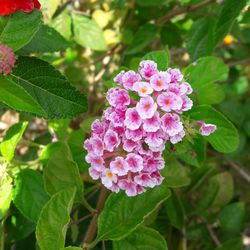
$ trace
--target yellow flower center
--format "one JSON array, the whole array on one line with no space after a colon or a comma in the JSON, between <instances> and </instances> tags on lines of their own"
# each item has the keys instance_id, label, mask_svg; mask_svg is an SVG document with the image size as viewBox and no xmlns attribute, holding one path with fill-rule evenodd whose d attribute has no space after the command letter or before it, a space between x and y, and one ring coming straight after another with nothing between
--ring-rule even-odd
<instances>
[{"instance_id":1,"label":"yellow flower center","mask_svg":"<svg viewBox=\"0 0 250 250\"><path fill-rule=\"evenodd\" d=\"M143 93L147 93L147 88L141 88L141 92Z\"/></svg>"},{"instance_id":2,"label":"yellow flower center","mask_svg":"<svg viewBox=\"0 0 250 250\"><path fill-rule=\"evenodd\" d=\"M110 172L107 172L106 176L111 179L113 176L114 175Z\"/></svg>"}]
</instances>

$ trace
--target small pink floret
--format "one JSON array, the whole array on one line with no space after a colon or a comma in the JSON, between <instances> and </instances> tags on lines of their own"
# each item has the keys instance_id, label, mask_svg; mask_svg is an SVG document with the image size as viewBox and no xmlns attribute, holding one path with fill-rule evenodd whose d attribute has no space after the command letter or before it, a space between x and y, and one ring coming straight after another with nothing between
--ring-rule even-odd
<instances>
[{"instance_id":1,"label":"small pink floret","mask_svg":"<svg viewBox=\"0 0 250 250\"><path fill-rule=\"evenodd\" d=\"M143 161L142 157L138 155L133 153L129 153L126 158L126 161L128 165L128 169L132 172L138 172L142 170L143 168Z\"/></svg>"},{"instance_id":2,"label":"small pink floret","mask_svg":"<svg viewBox=\"0 0 250 250\"><path fill-rule=\"evenodd\" d=\"M136 106L136 109L142 119L147 119L152 118L157 109L157 106L152 97L148 96L149 97L144 97L140 99Z\"/></svg>"},{"instance_id":3,"label":"small pink floret","mask_svg":"<svg viewBox=\"0 0 250 250\"><path fill-rule=\"evenodd\" d=\"M136 109L137 108L130 108L128 109L127 110L125 115L125 119L124 123L127 128L131 130L134 130L139 129L140 125L141 127L142 121L142 120Z\"/></svg>"},{"instance_id":4,"label":"small pink floret","mask_svg":"<svg viewBox=\"0 0 250 250\"><path fill-rule=\"evenodd\" d=\"M127 163L123 157L116 157L115 160L110 163L110 169L112 172L113 173L118 175L119 176L123 176L127 174L128 170L128 165Z\"/></svg>"},{"instance_id":5,"label":"small pink floret","mask_svg":"<svg viewBox=\"0 0 250 250\"><path fill-rule=\"evenodd\" d=\"M1 44L0 45L0 74L4 74L6 76L12 73L12 69L14 66L16 62L16 58L14 53L11 48L10 49L7 45Z\"/></svg>"},{"instance_id":6,"label":"small pink floret","mask_svg":"<svg viewBox=\"0 0 250 250\"><path fill-rule=\"evenodd\" d=\"M216 125L212 124L207 124L203 122L203 123L200 129L200 134L204 136L208 136L216 131L217 127Z\"/></svg>"},{"instance_id":7,"label":"small pink floret","mask_svg":"<svg viewBox=\"0 0 250 250\"><path fill-rule=\"evenodd\" d=\"M153 89L149 83L145 82L136 82L133 87L134 88L132 89L138 93L140 97L145 97L151 94L152 94L153 90Z\"/></svg>"},{"instance_id":8,"label":"small pink floret","mask_svg":"<svg viewBox=\"0 0 250 250\"><path fill-rule=\"evenodd\" d=\"M155 91L158 91L167 90L171 79L170 74L167 72L160 72L156 74L155 74L150 78L150 82L152 87Z\"/></svg>"},{"instance_id":9,"label":"small pink floret","mask_svg":"<svg viewBox=\"0 0 250 250\"><path fill-rule=\"evenodd\" d=\"M164 93L160 94L157 98L157 103L161 108L164 111L168 112L178 110L180 110L182 106L183 102L182 98L174 93L168 92L169 93Z\"/></svg>"},{"instance_id":10,"label":"small pink floret","mask_svg":"<svg viewBox=\"0 0 250 250\"><path fill-rule=\"evenodd\" d=\"M150 77L158 72L157 68L157 64L153 61L149 60L143 60L145 61L141 61L139 67L139 72L142 76L143 77L148 80L150 79Z\"/></svg>"}]
</instances>

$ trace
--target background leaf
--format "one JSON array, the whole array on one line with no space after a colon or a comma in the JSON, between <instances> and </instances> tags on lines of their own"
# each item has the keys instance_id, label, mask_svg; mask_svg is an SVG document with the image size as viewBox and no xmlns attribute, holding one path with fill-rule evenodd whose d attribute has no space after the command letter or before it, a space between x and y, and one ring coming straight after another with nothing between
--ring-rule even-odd
<instances>
[{"instance_id":1,"label":"background leaf","mask_svg":"<svg viewBox=\"0 0 250 250\"><path fill-rule=\"evenodd\" d=\"M99 26L94 20L88 18L88 17L78 14L74 13L72 16L73 24L74 36L75 40L79 45L99 51L103 51L107 49L107 47L106 42L104 38L102 29Z\"/></svg>"},{"instance_id":2,"label":"background leaf","mask_svg":"<svg viewBox=\"0 0 250 250\"><path fill-rule=\"evenodd\" d=\"M83 248L75 247L70 247L72 246L61 249L62 250L81 250Z\"/></svg>"},{"instance_id":3,"label":"background leaf","mask_svg":"<svg viewBox=\"0 0 250 250\"><path fill-rule=\"evenodd\" d=\"M214 40L215 44L216 44L222 40L230 30L235 20L245 5L246 4L246 0L241 0L240 2L236 0L228 0L224 2L223 7L220 14L219 19L218 19L215 27L214 34L215 35Z\"/></svg>"},{"instance_id":4,"label":"background leaf","mask_svg":"<svg viewBox=\"0 0 250 250\"><path fill-rule=\"evenodd\" d=\"M212 185L216 185L217 182L219 186L219 190L212 204L213 207L221 206L222 207L226 205L233 197L234 193L234 184L233 179L231 174L227 172L223 172L214 176L210 179L211 183L211 187Z\"/></svg>"},{"instance_id":5,"label":"background leaf","mask_svg":"<svg viewBox=\"0 0 250 250\"><path fill-rule=\"evenodd\" d=\"M14 157L15 150L17 145L21 138L24 132L28 125L28 122L22 122L24 123L19 123L15 124L10 128L8 130L5 135L1 144L0 145L1 152L3 156L4 156L6 160L11 161Z\"/></svg>"},{"instance_id":6,"label":"background leaf","mask_svg":"<svg viewBox=\"0 0 250 250\"><path fill-rule=\"evenodd\" d=\"M17 208L21 211L23 215L33 222L37 222L41 211L43 207L49 198L44 188L43 180L42 176L39 172L30 169L26 169L19 172L15 178L15 184L13 192L13 201Z\"/></svg>"},{"instance_id":7,"label":"background leaf","mask_svg":"<svg viewBox=\"0 0 250 250\"><path fill-rule=\"evenodd\" d=\"M223 208L223 209L220 213L219 217L221 229L225 232L232 234L239 234L243 223L245 210L244 205L244 203L240 202L236 202L238 203L234 203L230 204Z\"/></svg>"},{"instance_id":8,"label":"background leaf","mask_svg":"<svg viewBox=\"0 0 250 250\"><path fill-rule=\"evenodd\" d=\"M242 250L243 245L242 243L242 239L240 238L234 238L236 239L232 239L227 241L222 244L222 246L216 248L215 250Z\"/></svg>"},{"instance_id":9,"label":"background leaf","mask_svg":"<svg viewBox=\"0 0 250 250\"><path fill-rule=\"evenodd\" d=\"M136 2L138 5L145 6L157 6L162 5L170 1L168 0L136 0Z\"/></svg>"},{"instance_id":10,"label":"background leaf","mask_svg":"<svg viewBox=\"0 0 250 250\"><path fill-rule=\"evenodd\" d=\"M9 208L11 202L12 196L12 179L9 177L6 178L0 181L0 220L5 216Z\"/></svg>"},{"instance_id":11,"label":"background leaf","mask_svg":"<svg viewBox=\"0 0 250 250\"><path fill-rule=\"evenodd\" d=\"M185 219L185 214L183 205L180 199L176 193L174 192L172 192L172 194L170 198L166 201L166 209L168 216L169 219L172 225L178 229L180 229L180 230L184 227Z\"/></svg>"},{"instance_id":12,"label":"background leaf","mask_svg":"<svg viewBox=\"0 0 250 250\"><path fill-rule=\"evenodd\" d=\"M206 17L198 19L197 19L193 24L191 28L188 33L188 37L187 48L192 60L193 61L203 56L211 55L212 52L214 47L213 38L213 33L214 25L215 21L213 17Z\"/></svg>"},{"instance_id":13,"label":"background leaf","mask_svg":"<svg viewBox=\"0 0 250 250\"><path fill-rule=\"evenodd\" d=\"M152 24L146 24L142 26L141 26L137 32L136 32L131 44L126 51L126 55L127 54L131 55L139 52L142 50L151 43L154 39L158 32L158 28L156 25Z\"/></svg>"},{"instance_id":14,"label":"background leaf","mask_svg":"<svg viewBox=\"0 0 250 250\"><path fill-rule=\"evenodd\" d=\"M75 195L76 189L71 187L60 191L51 197L51 198L46 204L42 210L38 222L36 232L36 236L38 244L41 250L51 250L60 249L64 247L66 231L67 231L67 226L70 220L70 213L73 203Z\"/></svg>"},{"instance_id":15,"label":"background leaf","mask_svg":"<svg viewBox=\"0 0 250 250\"><path fill-rule=\"evenodd\" d=\"M42 8L41 9L46 19L50 20L56 11L59 6L63 1L61 0L52 0L54 1L46 0L40 0Z\"/></svg>"},{"instance_id":16,"label":"background leaf","mask_svg":"<svg viewBox=\"0 0 250 250\"><path fill-rule=\"evenodd\" d=\"M163 50L161 51L153 51L146 54L142 59L143 60L152 60L156 62L159 70L166 70L169 64L169 53L167 51L163 51Z\"/></svg>"},{"instance_id":17,"label":"background leaf","mask_svg":"<svg viewBox=\"0 0 250 250\"><path fill-rule=\"evenodd\" d=\"M72 156L70 155L70 151L67 145L62 143L58 142L61 146L56 150L55 150L49 159L48 163L44 170L44 181L47 192L52 195L65 188L70 187L77 187L76 199L81 202L83 194L83 184L81 180L78 168L76 164L72 159Z\"/></svg>"}]
</instances>

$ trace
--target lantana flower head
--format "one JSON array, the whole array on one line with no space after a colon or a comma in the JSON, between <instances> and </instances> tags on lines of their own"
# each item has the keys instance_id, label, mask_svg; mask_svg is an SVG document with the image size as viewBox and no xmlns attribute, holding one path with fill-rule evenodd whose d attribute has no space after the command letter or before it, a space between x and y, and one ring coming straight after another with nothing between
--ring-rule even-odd
<instances>
[{"instance_id":1,"label":"lantana flower head","mask_svg":"<svg viewBox=\"0 0 250 250\"><path fill-rule=\"evenodd\" d=\"M193 91L191 85L185 81L179 69L174 69L170 68L164 71L158 71L156 62L149 60L145 60L140 63L138 72L130 70L126 72L122 71L113 79L117 83L117 87L111 88L107 93L106 98L110 105L104 112L102 118L93 122L91 129L91 134L90 138L85 140L84 147L87 151L86 161L90 163L89 174L94 180L101 179L102 184L107 188L114 192L118 192L123 189L128 196L134 196L145 192L148 188L152 188L162 183L163 179L160 172L165 166L163 155L166 143L175 144L181 142L187 133L183 120L182 114L186 111L191 109L193 104L192 100L188 97ZM199 120L191 126L199 126L199 133L207 137L216 130L216 126L212 124L207 124Z\"/></svg>"},{"instance_id":2,"label":"lantana flower head","mask_svg":"<svg viewBox=\"0 0 250 250\"><path fill-rule=\"evenodd\" d=\"M5 76L11 73L12 73L12 68L14 67L16 60L15 55L11 48L10 49L7 45L1 44L0 45L0 74L4 74Z\"/></svg>"},{"instance_id":3,"label":"lantana flower head","mask_svg":"<svg viewBox=\"0 0 250 250\"><path fill-rule=\"evenodd\" d=\"M0 3L0 16L5 16L14 13L19 10L27 13L31 12L34 8L36 9L40 9L41 6L38 0L1 0Z\"/></svg>"}]
</instances>

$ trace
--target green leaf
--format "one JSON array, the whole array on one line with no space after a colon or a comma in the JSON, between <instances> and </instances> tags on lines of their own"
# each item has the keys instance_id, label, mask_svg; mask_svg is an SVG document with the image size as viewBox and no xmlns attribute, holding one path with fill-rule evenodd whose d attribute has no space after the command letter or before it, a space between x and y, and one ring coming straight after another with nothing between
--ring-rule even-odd
<instances>
[{"instance_id":1,"label":"green leaf","mask_svg":"<svg viewBox=\"0 0 250 250\"><path fill-rule=\"evenodd\" d=\"M6 160L11 161L14 157L15 149L23 134L28 125L28 122L24 122L22 123L18 123L9 128L5 135L1 144L0 145L0 149L2 154Z\"/></svg>"},{"instance_id":2,"label":"green leaf","mask_svg":"<svg viewBox=\"0 0 250 250\"><path fill-rule=\"evenodd\" d=\"M214 32L214 41L215 45L223 39L230 30L233 24L237 17L240 13L243 8L246 4L246 0L240 0L242 1L234 0L228 0L223 3L223 7L221 11L220 15L217 21Z\"/></svg>"},{"instance_id":3,"label":"green leaf","mask_svg":"<svg viewBox=\"0 0 250 250\"><path fill-rule=\"evenodd\" d=\"M72 32L71 28L72 20L70 14L69 15L68 11L63 11L61 14L54 19L53 20L52 25L65 39L69 40L71 38Z\"/></svg>"},{"instance_id":4,"label":"green leaf","mask_svg":"<svg viewBox=\"0 0 250 250\"><path fill-rule=\"evenodd\" d=\"M0 19L0 43L6 44L10 47L15 51L21 48L29 42L33 37L39 28L39 26L41 22L41 12L35 10L28 14L19 11L12 15L10 15L6 17L1 16Z\"/></svg>"},{"instance_id":5,"label":"green leaf","mask_svg":"<svg viewBox=\"0 0 250 250\"><path fill-rule=\"evenodd\" d=\"M58 142L54 142L56 143L50 143L45 146L41 152L39 156L39 160L41 161L43 165L47 165L48 162L50 158L51 157L55 154L54 153L64 148L65 148L65 147L64 143ZM67 155L71 153L69 152L67 152Z\"/></svg>"},{"instance_id":6,"label":"green leaf","mask_svg":"<svg viewBox=\"0 0 250 250\"><path fill-rule=\"evenodd\" d=\"M86 97L72 87L65 77L58 71L57 71L50 65L46 62L36 58L28 57L19 57L15 67L12 74L12 81L18 86L25 90L42 109L45 115L43 115L45 118L56 119L76 116L81 113L86 111L87 107L87 102ZM40 111L34 114L41 115Z\"/></svg>"},{"instance_id":7,"label":"green leaf","mask_svg":"<svg viewBox=\"0 0 250 250\"><path fill-rule=\"evenodd\" d=\"M45 18L49 20L51 19L59 6L62 2L62 0L52 0L54 1L48 0L40 0L42 8L42 11Z\"/></svg>"},{"instance_id":8,"label":"green leaf","mask_svg":"<svg viewBox=\"0 0 250 250\"><path fill-rule=\"evenodd\" d=\"M240 202L236 202L228 205L222 209L219 216L220 224L221 228L224 232L236 234L239 234L243 223L245 211L244 203Z\"/></svg>"},{"instance_id":9,"label":"green leaf","mask_svg":"<svg viewBox=\"0 0 250 250\"><path fill-rule=\"evenodd\" d=\"M219 58L211 56L207 56L209 57L203 57L198 60L194 63L190 64L185 70L185 74L193 88L197 88L201 85L207 84L213 82L225 79L225 75L227 75L229 70L228 66Z\"/></svg>"},{"instance_id":10,"label":"green leaf","mask_svg":"<svg viewBox=\"0 0 250 250\"><path fill-rule=\"evenodd\" d=\"M36 236L38 244L41 250L58 250L64 247L67 228L70 220L70 213L73 203L76 191L76 188L71 187L60 191L51 197L51 198L46 204L42 210L39 218L36 230Z\"/></svg>"},{"instance_id":11,"label":"green leaf","mask_svg":"<svg viewBox=\"0 0 250 250\"><path fill-rule=\"evenodd\" d=\"M220 189L220 184L217 182L210 182L207 188L204 193L202 193L201 197L199 200L196 208L195 211L193 211L194 214L198 214L210 207L214 200L215 200L218 193Z\"/></svg>"},{"instance_id":12,"label":"green leaf","mask_svg":"<svg viewBox=\"0 0 250 250\"><path fill-rule=\"evenodd\" d=\"M183 162L189 165L197 167L201 167L202 166L205 159L205 153L206 143L205 139L201 136L194 137L191 143L188 139L182 141L182 143L179 143L175 145L175 149L173 153L179 159Z\"/></svg>"},{"instance_id":13,"label":"green leaf","mask_svg":"<svg viewBox=\"0 0 250 250\"><path fill-rule=\"evenodd\" d=\"M172 194L170 198L166 201L166 209L168 216L168 218L173 226L180 230L183 228L185 221L185 215L184 208L180 199L176 193L174 192L172 192Z\"/></svg>"},{"instance_id":14,"label":"green leaf","mask_svg":"<svg viewBox=\"0 0 250 250\"><path fill-rule=\"evenodd\" d=\"M11 215L6 221L5 226L7 233L8 231L7 241L9 240L13 240L17 241L23 239L27 237L33 232L34 232L36 227L35 223L34 223L29 220L24 216L16 209L14 211L13 207L11 211Z\"/></svg>"},{"instance_id":15,"label":"green leaf","mask_svg":"<svg viewBox=\"0 0 250 250\"><path fill-rule=\"evenodd\" d=\"M164 158L166 162L166 164L165 168L161 170L161 174L165 177L165 182L166 186L171 187L178 188L176 187L181 187L189 185L191 180L190 179L186 168L172 155L167 153L167 149L164 153Z\"/></svg>"},{"instance_id":16,"label":"green leaf","mask_svg":"<svg viewBox=\"0 0 250 250\"><path fill-rule=\"evenodd\" d=\"M168 249L167 244L164 238L155 230L154 229L140 226L133 232L127 237L125 239L118 241L113 241L113 250L166 250Z\"/></svg>"},{"instance_id":17,"label":"green leaf","mask_svg":"<svg viewBox=\"0 0 250 250\"><path fill-rule=\"evenodd\" d=\"M249 6L243 17L240 23L248 24L250 21L250 9Z\"/></svg>"},{"instance_id":18,"label":"green leaf","mask_svg":"<svg viewBox=\"0 0 250 250\"><path fill-rule=\"evenodd\" d=\"M19 54L40 53L46 53L60 51L66 50L69 45L69 44L61 34L59 33L53 28L43 24L36 33L31 41L24 47L20 50L18 52Z\"/></svg>"},{"instance_id":19,"label":"green leaf","mask_svg":"<svg viewBox=\"0 0 250 250\"><path fill-rule=\"evenodd\" d=\"M217 84L210 83L200 86L198 92L196 96L198 100L199 104L206 104L208 105L221 103L224 99L225 98L225 94L223 89L222 86L221 86ZM194 93L195 95L195 92Z\"/></svg>"},{"instance_id":20,"label":"green leaf","mask_svg":"<svg viewBox=\"0 0 250 250\"><path fill-rule=\"evenodd\" d=\"M79 168L80 171L85 171L89 168L89 164L85 161L85 157L87 153L87 151L82 147L84 138L85 138L85 132L81 130L76 130L71 133L68 138L68 145L70 149L73 159L77 164Z\"/></svg>"},{"instance_id":21,"label":"green leaf","mask_svg":"<svg viewBox=\"0 0 250 250\"><path fill-rule=\"evenodd\" d=\"M143 60L152 60L156 62L159 70L166 70L169 64L170 58L169 53L170 52L161 50L162 51L153 51L146 54L142 59Z\"/></svg>"},{"instance_id":22,"label":"green leaf","mask_svg":"<svg viewBox=\"0 0 250 250\"><path fill-rule=\"evenodd\" d=\"M198 188L207 178L217 172L215 166L206 164L202 168L198 168L191 172L191 177L192 181L188 188L187 186L187 191L192 192Z\"/></svg>"},{"instance_id":23,"label":"green leaf","mask_svg":"<svg viewBox=\"0 0 250 250\"><path fill-rule=\"evenodd\" d=\"M103 31L95 21L81 14L74 13L72 16L73 21L73 25L74 35L75 40L78 44L88 48L90 48L97 51L105 51L107 48L106 42L104 38Z\"/></svg>"},{"instance_id":24,"label":"green leaf","mask_svg":"<svg viewBox=\"0 0 250 250\"><path fill-rule=\"evenodd\" d=\"M222 244L222 246L216 248L215 250L242 250L243 248L242 239L241 237L239 238L235 238L227 241Z\"/></svg>"},{"instance_id":25,"label":"green leaf","mask_svg":"<svg viewBox=\"0 0 250 250\"><path fill-rule=\"evenodd\" d=\"M67 247L60 250L82 250L82 248L69 246L70 247Z\"/></svg>"},{"instance_id":26,"label":"green leaf","mask_svg":"<svg viewBox=\"0 0 250 250\"><path fill-rule=\"evenodd\" d=\"M223 153L228 153L232 152L236 150L239 144L239 136L237 130L231 122L222 114L220 112L209 106L203 105L195 107L194 107L191 112L189 112L191 120L192 119L198 121L203 121L207 123L215 124L217 126L217 130L212 134L206 138L213 147L216 150Z\"/></svg>"},{"instance_id":27,"label":"green leaf","mask_svg":"<svg viewBox=\"0 0 250 250\"><path fill-rule=\"evenodd\" d=\"M32 113L36 114L39 116L46 116L45 112L39 104L23 89L14 82L13 82L11 78L4 78L0 76L0 101L7 105L11 108L18 111Z\"/></svg>"},{"instance_id":28,"label":"green leaf","mask_svg":"<svg viewBox=\"0 0 250 250\"><path fill-rule=\"evenodd\" d=\"M215 104L219 103L223 100L225 95L223 89L220 85L213 83L216 81L225 79L228 73L228 67L221 59L214 57L210 56L201 58L195 63L189 65L185 70L185 74L189 82L193 88L195 97L198 100L199 104Z\"/></svg>"},{"instance_id":29,"label":"green leaf","mask_svg":"<svg viewBox=\"0 0 250 250\"><path fill-rule=\"evenodd\" d=\"M211 205L213 207L222 207L229 203L233 197L234 193L234 184L232 176L229 172L223 172L221 173L216 175L211 178L210 181L211 182L210 186L214 186L218 185L219 186L219 190L216 196Z\"/></svg>"},{"instance_id":30,"label":"green leaf","mask_svg":"<svg viewBox=\"0 0 250 250\"><path fill-rule=\"evenodd\" d=\"M136 32L131 44L126 51L126 54L130 54L131 55L139 52L142 50L152 42L155 38L158 32L158 26L151 24L148 23L140 27L140 29Z\"/></svg>"},{"instance_id":31,"label":"green leaf","mask_svg":"<svg viewBox=\"0 0 250 250\"><path fill-rule=\"evenodd\" d=\"M170 22L167 23L167 24L162 27L160 35L161 35L161 40L162 44L169 47L170 48L178 48L182 46L182 35L183 31L179 28L179 26Z\"/></svg>"},{"instance_id":32,"label":"green leaf","mask_svg":"<svg viewBox=\"0 0 250 250\"><path fill-rule=\"evenodd\" d=\"M169 2L169 0L136 0L136 3L141 6L157 6L162 5Z\"/></svg>"},{"instance_id":33,"label":"green leaf","mask_svg":"<svg viewBox=\"0 0 250 250\"><path fill-rule=\"evenodd\" d=\"M208 183L205 185L204 190L205 191L201 192L201 196L194 212L192 213L196 214L200 213L204 211L210 207L222 207L226 205L233 198L234 192L234 186L233 179L230 173L228 172L223 172L221 173L216 175L210 178Z\"/></svg>"},{"instance_id":34,"label":"green leaf","mask_svg":"<svg viewBox=\"0 0 250 250\"><path fill-rule=\"evenodd\" d=\"M196 20L191 27L191 28L188 33L188 35L187 48L192 60L193 61L199 58L200 57L209 55L212 53L214 46L213 39L214 19L213 17L205 17Z\"/></svg>"},{"instance_id":35,"label":"green leaf","mask_svg":"<svg viewBox=\"0 0 250 250\"><path fill-rule=\"evenodd\" d=\"M43 207L48 200L48 196L44 188L43 180L42 176L39 172L30 169L26 169L19 172L15 178L15 186L13 192L13 200L15 205L20 211L23 215L33 222L37 222L41 211Z\"/></svg>"},{"instance_id":36,"label":"green leaf","mask_svg":"<svg viewBox=\"0 0 250 250\"><path fill-rule=\"evenodd\" d=\"M225 101L219 105L219 108L223 114L224 113L234 124L236 124L239 128L243 123L248 114L246 113L247 109L248 108L241 103L241 102L233 100L228 100L226 101ZM238 111L240 110L241 112Z\"/></svg>"},{"instance_id":37,"label":"green leaf","mask_svg":"<svg viewBox=\"0 0 250 250\"><path fill-rule=\"evenodd\" d=\"M213 17L207 17L201 18L195 21L192 26L188 34L188 40L187 47L192 59L195 60L202 56L211 55L215 47L225 36L230 30L237 17L240 13L246 3L246 0L239 1L240 3L236 0L226 0L223 6L218 19L216 19Z\"/></svg>"},{"instance_id":38,"label":"green leaf","mask_svg":"<svg viewBox=\"0 0 250 250\"><path fill-rule=\"evenodd\" d=\"M72 159L72 156L70 155L70 151L67 145L63 143L59 142L56 144L61 144L57 151L56 149L49 159L48 163L44 170L44 179L45 187L48 193L52 195L63 189L67 187L77 187L76 199L81 202L83 195L83 184L81 180L78 168L76 164Z\"/></svg>"},{"instance_id":39,"label":"green leaf","mask_svg":"<svg viewBox=\"0 0 250 250\"><path fill-rule=\"evenodd\" d=\"M51 130L57 136L59 140L63 140L65 137L67 133L67 131L69 127L70 120L68 119L62 119L60 120L51 120L48 122L48 126L49 130Z\"/></svg>"},{"instance_id":40,"label":"green leaf","mask_svg":"<svg viewBox=\"0 0 250 250\"><path fill-rule=\"evenodd\" d=\"M140 195L133 197L129 197L125 195L125 193L121 192L117 194L112 193L109 197L105 204L104 209L99 218L98 225L98 229L97 240L117 240L121 239L125 237L134 230L135 230L137 226L141 224L146 216L156 208L161 202L165 200L170 196L170 192L167 187L163 184L153 189L148 190L144 193Z\"/></svg>"},{"instance_id":41,"label":"green leaf","mask_svg":"<svg viewBox=\"0 0 250 250\"><path fill-rule=\"evenodd\" d=\"M9 177L7 177L2 180L0 180L0 220L4 217L8 210L9 209L12 197L12 179Z\"/></svg>"}]
</instances>

